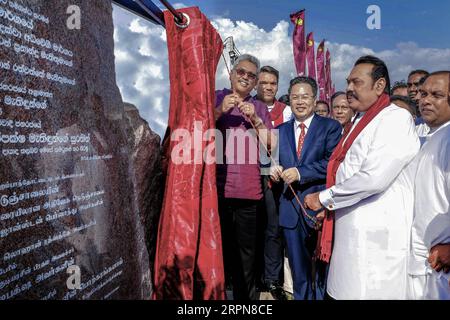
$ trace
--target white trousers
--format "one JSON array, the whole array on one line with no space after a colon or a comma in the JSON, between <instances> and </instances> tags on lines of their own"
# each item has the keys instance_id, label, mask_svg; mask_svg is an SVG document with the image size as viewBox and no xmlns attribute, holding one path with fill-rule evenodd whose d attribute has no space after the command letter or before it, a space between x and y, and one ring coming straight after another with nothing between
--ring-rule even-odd
<instances>
[{"instance_id":1,"label":"white trousers","mask_svg":"<svg viewBox=\"0 0 450 320\"><path fill-rule=\"evenodd\" d=\"M442 272L438 273L433 270L432 272L425 275L408 275L407 299L412 300L450 300L450 285L449 281L450 275L444 275Z\"/></svg>"},{"instance_id":2,"label":"white trousers","mask_svg":"<svg viewBox=\"0 0 450 320\"><path fill-rule=\"evenodd\" d=\"M292 275L289 263L287 256L287 252L285 249L284 266L284 283L283 288L285 291L290 293L293 294L293 282Z\"/></svg>"}]
</instances>

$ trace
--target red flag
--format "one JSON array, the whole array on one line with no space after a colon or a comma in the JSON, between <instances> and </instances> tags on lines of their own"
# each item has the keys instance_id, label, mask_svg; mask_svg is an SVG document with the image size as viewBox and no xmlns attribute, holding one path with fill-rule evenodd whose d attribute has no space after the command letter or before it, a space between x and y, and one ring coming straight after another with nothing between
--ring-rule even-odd
<instances>
[{"instance_id":1,"label":"red flag","mask_svg":"<svg viewBox=\"0 0 450 320\"><path fill-rule=\"evenodd\" d=\"M314 79L316 79L316 71L315 60L314 43L313 32L311 32L307 35L306 46L306 56L308 67L308 76Z\"/></svg>"},{"instance_id":2,"label":"red flag","mask_svg":"<svg viewBox=\"0 0 450 320\"><path fill-rule=\"evenodd\" d=\"M326 79L324 65L324 56L325 44L325 40L322 40L319 45L317 51L317 67L319 91L320 92L319 99L322 100L326 100L325 90L326 84Z\"/></svg>"},{"instance_id":3,"label":"red flag","mask_svg":"<svg viewBox=\"0 0 450 320\"><path fill-rule=\"evenodd\" d=\"M331 96L330 97L331 89L331 74L330 53L328 49L326 52L326 61L325 68L326 78L326 82L325 91L326 101L329 101Z\"/></svg>"},{"instance_id":4,"label":"red flag","mask_svg":"<svg viewBox=\"0 0 450 320\"><path fill-rule=\"evenodd\" d=\"M298 75L305 75L306 59L305 33L305 9L297 12L290 15L290 20L295 24L293 35L293 51L295 64Z\"/></svg>"},{"instance_id":5,"label":"red flag","mask_svg":"<svg viewBox=\"0 0 450 320\"><path fill-rule=\"evenodd\" d=\"M195 7L179 9L190 17L190 25L184 29L176 27L172 13L164 11L165 18L169 58L170 86L170 105L168 127L168 138L177 128L192 133L194 146L190 144L191 161L177 163L171 157L172 151L180 142L171 140L166 155L169 160L163 205L159 224L154 271L154 286L153 299L164 299L191 300L195 298L202 299L225 299L224 271L216 183L216 166L213 161L203 162L202 152L208 144L201 137L202 133L215 127L214 111L215 95L215 73L223 47L221 38L205 16ZM201 132L199 141L195 139L197 131ZM195 160L200 152L200 162Z\"/></svg>"}]
</instances>

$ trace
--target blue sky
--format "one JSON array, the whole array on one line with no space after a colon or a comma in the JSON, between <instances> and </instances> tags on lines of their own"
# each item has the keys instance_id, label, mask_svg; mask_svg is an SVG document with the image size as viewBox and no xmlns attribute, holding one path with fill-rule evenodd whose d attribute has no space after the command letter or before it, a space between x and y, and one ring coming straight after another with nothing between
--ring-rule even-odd
<instances>
[{"instance_id":1,"label":"blue sky","mask_svg":"<svg viewBox=\"0 0 450 320\"><path fill-rule=\"evenodd\" d=\"M249 1L233 0L171 0L175 7L198 6L216 28L223 40L232 35L240 52L252 54L258 57L263 65L270 65L280 70L279 96L286 93L289 81L296 75L292 51L292 37L293 25L289 20L289 15L303 8L306 8L306 26L307 32L313 31L317 46L322 38L327 38L326 47L331 51L332 78L337 90L345 89L347 77L354 63L360 56L370 54L378 56L386 62L390 73L392 83L399 80L405 80L410 70L421 69L433 71L450 69L450 0L400 0L380 1L358 0L255 0ZM137 106L142 116L158 134L163 135L167 124L169 97L169 70L165 29L135 16L126 11L114 6L113 14L115 33L116 79L124 100ZM369 30L365 24L369 16L366 12L368 5L379 5L381 12L381 30ZM217 67L216 88L229 87L229 77L222 60ZM153 3L160 5L158 0Z\"/></svg>"},{"instance_id":2,"label":"blue sky","mask_svg":"<svg viewBox=\"0 0 450 320\"><path fill-rule=\"evenodd\" d=\"M198 6L208 17L212 18L217 15L235 20L251 21L268 32L281 20L289 19L289 14L304 8L306 9L306 27L308 32L315 31L316 39L325 37L329 41L370 47L377 51L394 47L399 42L414 41L421 47L446 48L450 46L450 1L444 0L391 0L387 1L363 0L306 0L302 1L288 0L254 0L250 1L234 0L190 0L182 2L188 6ZM366 12L368 6L374 4L381 8L381 30L369 30L366 26L366 21L369 16ZM289 26L292 33L293 26Z\"/></svg>"}]
</instances>

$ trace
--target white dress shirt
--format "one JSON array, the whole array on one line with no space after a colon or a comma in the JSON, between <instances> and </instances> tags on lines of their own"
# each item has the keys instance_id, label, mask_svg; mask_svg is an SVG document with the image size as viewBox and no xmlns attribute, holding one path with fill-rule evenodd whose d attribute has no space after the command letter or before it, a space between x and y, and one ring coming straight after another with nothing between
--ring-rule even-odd
<instances>
[{"instance_id":1,"label":"white dress shirt","mask_svg":"<svg viewBox=\"0 0 450 320\"><path fill-rule=\"evenodd\" d=\"M300 121L296 119L295 118L294 125L295 140L296 146L296 150L298 150L298 142L301 132L301 126L300 128L301 123L304 123L305 125L305 137L311 124L312 120L314 116L314 113L308 117L308 118L303 121Z\"/></svg>"},{"instance_id":2,"label":"white dress shirt","mask_svg":"<svg viewBox=\"0 0 450 320\"><path fill-rule=\"evenodd\" d=\"M301 132L301 126L300 128L301 123L304 123L305 125L305 138L312 121L312 120L315 115L314 111L308 118L303 121L300 121L296 119L295 118L294 125L295 143L296 147L296 151L297 153L299 139ZM300 181L301 177L301 176L298 169L296 168L298 175L298 181Z\"/></svg>"},{"instance_id":3,"label":"white dress shirt","mask_svg":"<svg viewBox=\"0 0 450 320\"><path fill-rule=\"evenodd\" d=\"M334 242L327 284L327 291L334 299L404 299L406 295L406 273L410 231L413 213L413 190L404 169L419 151L420 144L411 115L405 110L392 104L380 112L360 133L348 151L336 174L336 185L323 191L319 195L320 202L327 208L335 211L335 225Z\"/></svg>"}]
</instances>

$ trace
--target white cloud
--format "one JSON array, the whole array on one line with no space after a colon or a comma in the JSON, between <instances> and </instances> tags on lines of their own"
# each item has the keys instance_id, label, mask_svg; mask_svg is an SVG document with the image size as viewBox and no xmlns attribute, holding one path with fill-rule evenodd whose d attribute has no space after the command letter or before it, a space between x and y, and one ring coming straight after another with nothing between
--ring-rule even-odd
<instances>
[{"instance_id":1,"label":"white cloud","mask_svg":"<svg viewBox=\"0 0 450 320\"><path fill-rule=\"evenodd\" d=\"M165 29L139 18L118 7L114 6L113 14L115 25L114 39L115 43L116 71L116 79L124 101L129 102L137 106L142 117L147 120L154 131L163 137L166 128L169 103L169 85L167 47Z\"/></svg>"},{"instance_id":2,"label":"white cloud","mask_svg":"<svg viewBox=\"0 0 450 320\"><path fill-rule=\"evenodd\" d=\"M332 62L332 77L336 84L336 89L343 89L346 85L345 79L357 58L363 55L372 54L377 56L385 61L389 70L391 82L402 80L406 80L408 73L415 69L424 69L429 71L450 70L450 49L420 48L415 42L397 43L396 48L378 52L374 52L372 49L345 44L331 43L326 43L331 52Z\"/></svg>"},{"instance_id":3,"label":"white cloud","mask_svg":"<svg viewBox=\"0 0 450 320\"><path fill-rule=\"evenodd\" d=\"M139 109L142 117L147 120L154 131L163 136L166 128L170 97L168 56L165 30L161 27L137 18L114 5L116 72L117 82L124 100L135 104ZM444 69L450 69L450 49L419 48L414 42L400 43L393 49L376 52L369 48L342 43L326 42L326 46L330 49L332 62L332 75L337 90L345 88L347 76L357 58L362 55L373 54L385 60L389 68L392 82L405 79L410 70L421 68L433 71ZM280 21L271 31L266 31L251 22L241 21L232 21L228 18L216 17L211 21L223 39L232 35L240 53L249 53L258 57L263 65L271 65L280 71L280 82L279 95L287 92L289 80L296 75L292 51L292 38L288 33L289 21ZM216 80L216 88L220 89L229 86L229 77L225 66L221 58L217 71ZM176 7L183 7L182 3Z\"/></svg>"},{"instance_id":4,"label":"white cloud","mask_svg":"<svg viewBox=\"0 0 450 320\"><path fill-rule=\"evenodd\" d=\"M289 22L285 21L281 21L269 32L257 27L255 24L242 21L238 21L235 23L228 19L221 19L213 20L213 24L218 30L223 40L229 36L233 36L236 46L241 53L247 53L255 55L260 59L261 65L271 65L280 71L280 84L279 95L283 94L287 92L289 80L296 75L292 51L292 41L288 33ZM222 59L219 65L216 80L216 88L229 87L229 77Z\"/></svg>"}]
</instances>

